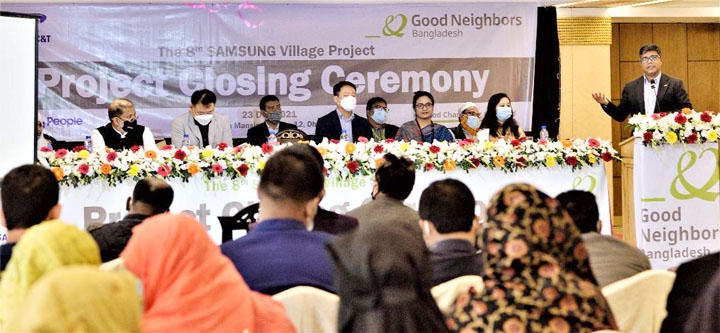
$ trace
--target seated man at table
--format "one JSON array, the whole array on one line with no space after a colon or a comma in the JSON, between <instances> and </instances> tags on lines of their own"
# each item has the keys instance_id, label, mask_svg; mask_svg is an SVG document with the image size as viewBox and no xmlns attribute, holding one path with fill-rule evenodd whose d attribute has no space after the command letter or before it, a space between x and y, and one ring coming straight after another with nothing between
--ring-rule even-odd
<instances>
[{"instance_id":1,"label":"seated man at table","mask_svg":"<svg viewBox=\"0 0 720 333\"><path fill-rule=\"evenodd\" d=\"M367 119L353 113L357 103L356 92L356 87L353 83L346 81L342 81L334 85L333 90L333 100L337 109L317 119L314 141L318 143L322 142L324 138L339 140L342 132L345 131L350 142L357 142L361 136L368 139L372 137L370 125Z\"/></svg>"},{"instance_id":2,"label":"seated man at table","mask_svg":"<svg viewBox=\"0 0 720 333\"><path fill-rule=\"evenodd\" d=\"M92 131L91 135L92 145L94 150L100 152L104 152L106 147L116 150L120 150L129 149L134 146L143 146L145 150L157 150L153 135L149 128L141 125L137 125L138 116L134 104L129 100L125 98L120 98L115 100L109 105L108 110L109 123Z\"/></svg>"},{"instance_id":3,"label":"seated man at table","mask_svg":"<svg viewBox=\"0 0 720 333\"><path fill-rule=\"evenodd\" d=\"M191 99L191 104L188 112L175 117L172 122L172 130L171 137L172 145L176 147L182 147L184 135L188 134L189 145L201 147L211 146L215 148L220 142L232 146L232 138L230 125L227 115L215 114L215 106L217 99L216 95L210 90L204 89L193 92Z\"/></svg>"},{"instance_id":4,"label":"seated man at table","mask_svg":"<svg viewBox=\"0 0 720 333\"><path fill-rule=\"evenodd\" d=\"M247 142L253 145L259 146L266 142L271 130L276 134L281 131L289 129L297 129L296 125L284 122L281 121L282 115L282 110L280 102L277 96L273 95L265 95L260 101L259 105L262 115L266 120L262 123L257 125L249 129L247 133Z\"/></svg>"},{"instance_id":5,"label":"seated man at table","mask_svg":"<svg viewBox=\"0 0 720 333\"><path fill-rule=\"evenodd\" d=\"M321 168L312 156L302 149L297 144L274 153L268 160L262 172L257 192L260 204L258 219L259 223L252 232L236 240L221 244L221 250L232 262L252 290L271 295L295 286L306 285L334 292L334 275L332 265L323 245L332 235L322 232L311 232L306 229L315 217L322 194L324 180Z\"/></svg>"},{"instance_id":6,"label":"seated man at table","mask_svg":"<svg viewBox=\"0 0 720 333\"><path fill-rule=\"evenodd\" d=\"M475 200L471 191L464 183L454 179L446 179L433 183L422 192L419 204L419 224L423 231L423 237L428 247L433 270L432 283L436 285L464 275L482 275L483 263L481 254L474 246L479 228L478 217L474 214L475 208Z\"/></svg>"},{"instance_id":7,"label":"seated man at table","mask_svg":"<svg viewBox=\"0 0 720 333\"><path fill-rule=\"evenodd\" d=\"M127 198L126 207L128 214L122 220L108 224L94 225L89 226L88 230L99 246L102 261L105 262L116 259L125 248L132 234L132 228L151 216L168 212L173 200L174 194L172 187L164 181L158 178L150 177L141 180L136 184L132 196Z\"/></svg>"},{"instance_id":8,"label":"seated man at table","mask_svg":"<svg viewBox=\"0 0 720 333\"><path fill-rule=\"evenodd\" d=\"M0 246L0 271L4 271L6 266L12 255L13 248L23 235L27 229L44 221L55 219L60 216L61 207L58 202L59 196L59 186L55 175L49 170L39 165L28 164L17 167L8 172L3 178L0 192L2 207L0 211L0 221L7 230L7 243Z\"/></svg>"},{"instance_id":9,"label":"seated man at table","mask_svg":"<svg viewBox=\"0 0 720 333\"><path fill-rule=\"evenodd\" d=\"M586 245L591 268L598 284L601 288L611 283L634 275L651 268L648 258L638 249L614 237L600 234L602 223L599 219L599 214L595 196L589 192L577 190L572 190L560 194L556 198L571 217L582 234L582 238Z\"/></svg>"},{"instance_id":10,"label":"seated man at table","mask_svg":"<svg viewBox=\"0 0 720 333\"><path fill-rule=\"evenodd\" d=\"M367 101L366 110L366 115L371 126L372 138L377 142L381 142L389 138L395 138L399 127L391 124L387 124L386 122L389 111L386 101L381 97L374 97Z\"/></svg>"}]
</instances>

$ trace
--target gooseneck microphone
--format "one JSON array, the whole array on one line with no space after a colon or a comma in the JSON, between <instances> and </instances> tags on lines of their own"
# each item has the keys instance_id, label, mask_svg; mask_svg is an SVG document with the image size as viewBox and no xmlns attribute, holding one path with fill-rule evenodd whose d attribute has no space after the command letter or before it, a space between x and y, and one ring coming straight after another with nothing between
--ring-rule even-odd
<instances>
[{"instance_id":1,"label":"gooseneck microphone","mask_svg":"<svg viewBox=\"0 0 720 333\"><path fill-rule=\"evenodd\" d=\"M656 88L655 81L655 79L651 79L650 81L651 87L656 98L656 106L658 114L660 111L661 113L661 110L658 97L658 92Z\"/></svg>"}]
</instances>

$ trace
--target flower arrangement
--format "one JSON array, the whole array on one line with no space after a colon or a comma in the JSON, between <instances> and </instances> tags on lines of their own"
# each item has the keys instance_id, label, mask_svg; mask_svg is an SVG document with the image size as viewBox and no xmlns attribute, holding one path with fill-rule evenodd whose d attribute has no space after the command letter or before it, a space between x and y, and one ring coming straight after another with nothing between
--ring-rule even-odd
<instances>
[{"instance_id":1,"label":"flower arrangement","mask_svg":"<svg viewBox=\"0 0 720 333\"><path fill-rule=\"evenodd\" d=\"M701 144L707 142L717 142L720 129L720 116L715 115L712 111L697 112L688 108L684 108L681 112L669 113L663 112L649 116L643 114L635 115L629 119L629 125L633 130L633 137L641 139L644 145L654 147L665 144L674 144L678 142L685 144Z\"/></svg>"},{"instance_id":2,"label":"flower arrangement","mask_svg":"<svg viewBox=\"0 0 720 333\"><path fill-rule=\"evenodd\" d=\"M326 139L321 144L307 143L316 147L324 158L324 166L329 176L343 179L359 175L372 175L382 162L382 157L388 153L406 157L413 161L417 170L426 171L436 170L444 172L460 169L469 172L474 169L486 168L511 172L529 168L569 166L574 170L619 158L617 151L613 149L609 141L594 138L556 141L541 140L537 142L520 140L474 143L468 141L423 143L395 141L391 139L380 142L363 139L356 143ZM112 186L129 178L136 181L149 176L168 178L178 178L187 181L193 177L203 177L207 179L217 177L242 178L251 173L259 174L268 158L276 151L291 144L253 146L248 144L231 147L222 143L214 148L184 147L180 149L169 146L157 151L135 147L129 150L90 153L86 150L69 151L65 149L53 150L42 147L38 155L39 163L51 169L61 184L75 186L88 184L97 179L103 180Z\"/></svg>"}]
</instances>

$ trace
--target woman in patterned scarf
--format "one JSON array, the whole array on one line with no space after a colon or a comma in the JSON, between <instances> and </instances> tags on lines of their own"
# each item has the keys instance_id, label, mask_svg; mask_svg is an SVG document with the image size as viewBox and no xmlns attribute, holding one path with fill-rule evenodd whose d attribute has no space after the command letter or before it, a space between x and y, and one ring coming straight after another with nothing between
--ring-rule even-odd
<instances>
[{"instance_id":1,"label":"woman in patterned scarf","mask_svg":"<svg viewBox=\"0 0 720 333\"><path fill-rule=\"evenodd\" d=\"M591 272L586 249L579 232L567 214L560 209L557 201L529 185L519 184L505 187L489 201L488 220L484 225L482 235L485 251L484 290L478 293L471 291L458 297L447 324L451 330L466 331L542 332L587 332L606 329L617 330L611 310L603 297Z\"/></svg>"}]
</instances>

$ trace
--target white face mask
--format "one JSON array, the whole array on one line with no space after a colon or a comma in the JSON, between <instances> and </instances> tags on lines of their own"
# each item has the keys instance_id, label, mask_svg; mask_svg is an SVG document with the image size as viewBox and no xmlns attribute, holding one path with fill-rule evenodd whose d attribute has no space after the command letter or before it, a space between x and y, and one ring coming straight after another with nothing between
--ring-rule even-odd
<instances>
[{"instance_id":1,"label":"white face mask","mask_svg":"<svg viewBox=\"0 0 720 333\"><path fill-rule=\"evenodd\" d=\"M503 122L510 118L512 115L512 111L511 107L507 106L504 106L500 107L500 106L496 108L496 113L498 120L503 121Z\"/></svg>"},{"instance_id":2,"label":"white face mask","mask_svg":"<svg viewBox=\"0 0 720 333\"><path fill-rule=\"evenodd\" d=\"M206 114L202 115L198 115L194 116L194 119L199 123L204 126L209 124L211 122L213 118L213 114Z\"/></svg>"},{"instance_id":3,"label":"white face mask","mask_svg":"<svg viewBox=\"0 0 720 333\"><path fill-rule=\"evenodd\" d=\"M347 96L341 100L340 106L346 111L352 112L356 106L357 102L356 98L353 96Z\"/></svg>"},{"instance_id":4,"label":"white face mask","mask_svg":"<svg viewBox=\"0 0 720 333\"><path fill-rule=\"evenodd\" d=\"M478 117L473 115L469 115L467 116L466 125L469 127L475 129L479 128L480 124L480 121Z\"/></svg>"}]
</instances>

